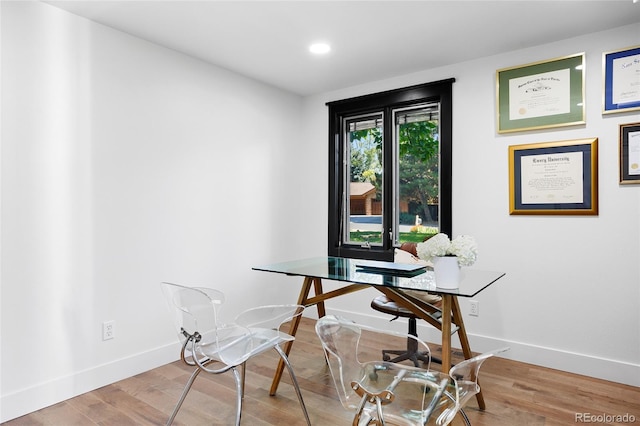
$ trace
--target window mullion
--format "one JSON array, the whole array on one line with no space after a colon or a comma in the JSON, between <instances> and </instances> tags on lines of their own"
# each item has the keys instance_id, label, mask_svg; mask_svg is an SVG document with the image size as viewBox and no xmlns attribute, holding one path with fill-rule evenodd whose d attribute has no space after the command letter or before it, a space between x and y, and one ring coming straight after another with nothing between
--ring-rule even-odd
<instances>
[{"instance_id":1,"label":"window mullion","mask_svg":"<svg viewBox=\"0 0 640 426\"><path fill-rule=\"evenodd\" d=\"M394 218L393 211L393 201L395 196L394 183L395 176L393 156L393 144L394 138L393 133L395 127L391 108L385 108L385 120L383 142L384 163L383 167L385 180L384 178L383 220L383 246L385 250L392 249L394 236L393 233L393 222Z\"/></svg>"}]
</instances>

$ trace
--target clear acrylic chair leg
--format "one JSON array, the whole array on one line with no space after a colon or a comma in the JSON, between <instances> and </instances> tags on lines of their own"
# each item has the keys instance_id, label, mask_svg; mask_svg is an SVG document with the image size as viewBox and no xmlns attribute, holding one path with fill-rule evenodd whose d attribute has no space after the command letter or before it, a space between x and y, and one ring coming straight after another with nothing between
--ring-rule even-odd
<instances>
[{"instance_id":1,"label":"clear acrylic chair leg","mask_svg":"<svg viewBox=\"0 0 640 426\"><path fill-rule=\"evenodd\" d=\"M242 403L244 396L244 383L246 372L246 364L242 364L240 373L236 368L231 368L236 382L236 389L237 399L236 404L237 408L236 415L236 426L240 425L242 407ZM307 425L312 426L309 417L299 386L297 379L288 358L280 346L276 345L275 348L283 360L288 370L294 386L295 391L302 409ZM202 369L197 368L192 374L184 388L182 394L165 426L170 426L173 422L185 399L194 382Z\"/></svg>"},{"instance_id":2,"label":"clear acrylic chair leg","mask_svg":"<svg viewBox=\"0 0 640 426\"><path fill-rule=\"evenodd\" d=\"M286 354L278 344L274 347L281 357L289 372L291 378L300 404L306 421L308 426L312 426L309 417L299 386L296 376Z\"/></svg>"},{"instance_id":3,"label":"clear acrylic chair leg","mask_svg":"<svg viewBox=\"0 0 640 426\"><path fill-rule=\"evenodd\" d=\"M242 398L244 398L245 380L246 376L246 362L245 362L241 364L241 375L242 391L241 396L242 394Z\"/></svg>"},{"instance_id":4,"label":"clear acrylic chair leg","mask_svg":"<svg viewBox=\"0 0 640 426\"><path fill-rule=\"evenodd\" d=\"M463 419L466 426L471 426L470 420L462 408L461 410L460 408L459 412Z\"/></svg>"},{"instance_id":5,"label":"clear acrylic chair leg","mask_svg":"<svg viewBox=\"0 0 640 426\"><path fill-rule=\"evenodd\" d=\"M238 371L236 367L234 367L230 370L232 370L235 380L236 384L236 394L237 398L236 403L237 406L236 411L236 426L240 426L242 409L243 393L243 375Z\"/></svg>"},{"instance_id":6,"label":"clear acrylic chair leg","mask_svg":"<svg viewBox=\"0 0 640 426\"><path fill-rule=\"evenodd\" d=\"M197 368L192 374L183 391L181 396L172 413L166 424L168 426L170 426L173 422L190 389L198 375L202 370Z\"/></svg>"}]
</instances>

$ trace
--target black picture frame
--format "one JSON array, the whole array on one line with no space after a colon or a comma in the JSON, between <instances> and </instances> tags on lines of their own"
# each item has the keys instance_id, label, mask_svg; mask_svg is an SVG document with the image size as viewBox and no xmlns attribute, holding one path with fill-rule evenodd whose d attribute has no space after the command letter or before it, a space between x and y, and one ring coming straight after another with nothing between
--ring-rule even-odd
<instances>
[{"instance_id":1,"label":"black picture frame","mask_svg":"<svg viewBox=\"0 0 640 426\"><path fill-rule=\"evenodd\" d=\"M620 171L619 182L622 184L640 184L640 122L636 123L624 124L620 124L619 139L620 139L619 150L620 157L619 159Z\"/></svg>"}]
</instances>

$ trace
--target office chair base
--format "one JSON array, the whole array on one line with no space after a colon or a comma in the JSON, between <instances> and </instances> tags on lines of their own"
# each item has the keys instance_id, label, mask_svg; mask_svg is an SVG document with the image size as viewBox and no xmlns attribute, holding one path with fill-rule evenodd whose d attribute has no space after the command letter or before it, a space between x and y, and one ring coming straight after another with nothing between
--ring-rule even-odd
<instances>
[{"instance_id":1,"label":"office chair base","mask_svg":"<svg viewBox=\"0 0 640 426\"><path fill-rule=\"evenodd\" d=\"M388 350L382 350L383 360L390 362L397 363L409 360L417 367L420 368L420 361L428 365L429 361L430 361L428 352L412 352L408 351ZM394 358L390 357L393 355L397 356Z\"/></svg>"}]
</instances>

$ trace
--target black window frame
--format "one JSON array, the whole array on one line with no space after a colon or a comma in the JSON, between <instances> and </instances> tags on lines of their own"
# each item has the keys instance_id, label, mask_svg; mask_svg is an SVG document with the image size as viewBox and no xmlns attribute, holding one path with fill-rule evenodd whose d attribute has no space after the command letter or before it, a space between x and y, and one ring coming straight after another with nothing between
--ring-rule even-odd
<instances>
[{"instance_id":1,"label":"black window frame","mask_svg":"<svg viewBox=\"0 0 640 426\"><path fill-rule=\"evenodd\" d=\"M329 114L329 166L328 255L332 256L393 261L395 247L390 237L393 201L385 201L383 205L383 242L381 247L373 247L367 248L349 244L342 245L342 212L344 171L342 166L344 162L343 136L345 132L343 128L343 118L359 114L368 114L383 110L384 117L383 132L383 141L392 141L394 128L392 110L423 103L436 102L440 103L440 159L439 216L440 232L452 236L452 87L455 79L454 78L416 85L327 103ZM392 194L393 182L393 174L387 172L389 165L384 165L385 170L383 184L385 194ZM392 144L384 142L383 154L385 158L392 158ZM388 200L394 199L389 195Z\"/></svg>"}]
</instances>

